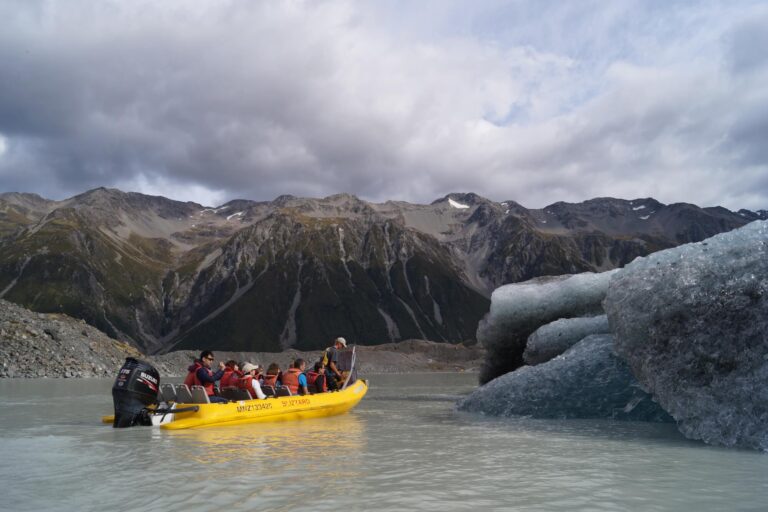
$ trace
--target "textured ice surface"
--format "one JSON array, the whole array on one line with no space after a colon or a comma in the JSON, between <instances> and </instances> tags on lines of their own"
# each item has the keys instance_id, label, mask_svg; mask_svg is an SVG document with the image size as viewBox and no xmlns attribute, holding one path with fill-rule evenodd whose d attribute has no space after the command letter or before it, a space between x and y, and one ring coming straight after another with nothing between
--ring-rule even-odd
<instances>
[{"instance_id":1,"label":"textured ice surface","mask_svg":"<svg viewBox=\"0 0 768 512\"><path fill-rule=\"evenodd\" d=\"M490 311L479 324L477 338L487 349L486 359L480 373L481 384L524 365L523 354L527 339L536 329L543 325L562 318L578 317L603 313L601 302L605 296L610 278L617 270L602 273L585 273L567 276L537 278L523 283L506 285L498 288L492 294Z\"/></svg>"},{"instance_id":2,"label":"textured ice surface","mask_svg":"<svg viewBox=\"0 0 768 512\"><path fill-rule=\"evenodd\" d=\"M591 334L605 334L610 333L607 316L602 314L601 316L564 319L560 319L539 328L528 338L523 356L525 363L531 365L543 363L561 354L578 342Z\"/></svg>"},{"instance_id":3,"label":"textured ice surface","mask_svg":"<svg viewBox=\"0 0 768 512\"><path fill-rule=\"evenodd\" d=\"M627 365L612 353L613 338L609 335L592 335L579 342L561 355L545 363L535 366L526 366L495 379L476 390L457 405L459 410L481 413L494 416L530 416L536 418L608 418L643 421L671 421L669 415L642 390L632 376Z\"/></svg>"},{"instance_id":4,"label":"textured ice surface","mask_svg":"<svg viewBox=\"0 0 768 512\"><path fill-rule=\"evenodd\" d=\"M676 420L684 435L710 443L768 450L768 222L756 221L740 229L699 242L663 251L634 261L612 278L605 303L611 329L616 336L615 351L631 365L634 374L643 385Z\"/></svg>"}]
</instances>

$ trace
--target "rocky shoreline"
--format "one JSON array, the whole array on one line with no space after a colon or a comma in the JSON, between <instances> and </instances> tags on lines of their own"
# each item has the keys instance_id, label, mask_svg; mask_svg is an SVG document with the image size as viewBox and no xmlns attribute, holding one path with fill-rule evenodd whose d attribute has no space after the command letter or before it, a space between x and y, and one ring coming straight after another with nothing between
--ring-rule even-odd
<instances>
[{"instance_id":1,"label":"rocky shoreline","mask_svg":"<svg viewBox=\"0 0 768 512\"><path fill-rule=\"evenodd\" d=\"M192 351L179 351L159 356L146 356L127 343L116 340L84 322L61 314L36 313L4 300L0 300L0 378L113 378L127 357L137 357L154 365L163 377L179 377L185 375L187 367L199 353ZM358 367L361 374L477 371L484 357L484 351L479 345L449 344L418 340L373 346L358 346ZM265 365L275 362L284 367L298 356L312 362L320 356L320 351L304 352L289 350L279 353L215 352L217 360L251 361Z\"/></svg>"}]
</instances>

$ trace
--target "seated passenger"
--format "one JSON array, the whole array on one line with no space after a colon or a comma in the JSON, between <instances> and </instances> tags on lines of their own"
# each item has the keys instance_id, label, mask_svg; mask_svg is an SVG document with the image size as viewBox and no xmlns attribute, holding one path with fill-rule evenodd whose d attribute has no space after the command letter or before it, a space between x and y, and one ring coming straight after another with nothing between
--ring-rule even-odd
<instances>
[{"instance_id":1,"label":"seated passenger","mask_svg":"<svg viewBox=\"0 0 768 512\"><path fill-rule=\"evenodd\" d=\"M263 373L263 367L259 364L254 363L255 369L255 373L254 378L258 381L260 385L263 385L264 376ZM243 366L245 363L244 361Z\"/></svg>"},{"instance_id":2,"label":"seated passenger","mask_svg":"<svg viewBox=\"0 0 768 512\"><path fill-rule=\"evenodd\" d=\"M237 362L233 360L228 360L225 365L224 372L220 381L220 388L236 386L238 381L243 374L243 372L240 372Z\"/></svg>"},{"instance_id":3,"label":"seated passenger","mask_svg":"<svg viewBox=\"0 0 768 512\"><path fill-rule=\"evenodd\" d=\"M266 396L262 390L257 377L258 366L250 363L245 363L243 366L243 376L237 381L237 385L240 389L244 389L248 391L252 398L266 399Z\"/></svg>"},{"instance_id":4,"label":"seated passenger","mask_svg":"<svg viewBox=\"0 0 768 512\"><path fill-rule=\"evenodd\" d=\"M306 395L310 394L307 384L307 378L303 372L306 367L306 363L302 358L296 359L291 367L282 374L282 382L294 395L299 394Z\"/></svg>"},{"instance_id":5,"label":"seated passenger","mask_svg":"<svg viewBox=\"0 0 768 512\"><path fill-rule=\"evenodd\" d=\"M327 391L325 372L325 368L321 360L315 363L314 368L306 373L308 387L311 393L322 393Z\"/></svg>"},{"instance_id":6,"label":"seated passenger","mask_svg":"<svg viewBox=\"0 0 768 512\"><path fill-rule=\"evenodd\" d=\"M188 368L189 372L183 383L189 386L198 385L203 387L211 402L227 403L228 401L222 397L216 396L214 386L216 381L220 380L223 375L225 366L223 362L219 362L219 369L214 373L211 369L211 365L214 360L214 354L209 350L201 351L200 359L196 361Z\"/></svg>"},{"instance_id":7,"label":"seated passenger","mask_svg":"<svg viewBox=\"0 0 768 512\"><path fill-rule=\"evenodd\" d=\"M273 363L269 365L269 366L263 380L263 384L271 386L275 388L281 384L280 376L281 372L278 363Z\"/></svg>"}]
</instances>

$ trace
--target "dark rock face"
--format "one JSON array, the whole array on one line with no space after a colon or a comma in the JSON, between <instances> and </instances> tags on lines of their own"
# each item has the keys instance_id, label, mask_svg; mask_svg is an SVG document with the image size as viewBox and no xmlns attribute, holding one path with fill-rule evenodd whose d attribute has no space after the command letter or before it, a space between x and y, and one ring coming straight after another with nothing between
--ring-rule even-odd
<instances>
[{"instance_id":1,"label":"dark rock face","mask_svg":"<svg viewBox=\"0 0 768 512\"><path fill-rule=\"evenodd\" d=\"M390 221L366 223L338 220L314 225L286 216L275 216L243 231L222 248L222 254L215 263L199 274L193 283L190 295L204 299L190 306L183 305L180 311L182 340L176 348L196 348L216 334L226 336L233 350L280 350L291 347L304 350L324 348L338 334L368 344L375 344L410 338L455 341L473 338L476 323L488 307L488 300L464 284L446 249L428 237L408 231ZM207 322L199 323L200 317L213 314L228 302L230 306Z\"/></svg>"},{"instance_id":2,"label":"dark rock face","mask_svg":"<svg viewBox=\"0 0 768 512\"><path fill-rule=\"evenodd\" d=\"M609 334L610 330L606 314L594 317L568 318L560 319L539 328L528 338L523 356L525 363L529 365L535 365L543 363L561 354L586 337L593 334Z\"/></svg>"},{"instance_id":3,"label":"dark rock face","mask_svg":"<svg viewBox=\"0 0 768 512\"><path fill-rule=\"evenodd\" d=\"M552 278L540 278L518 284L506 285L494 291L491 303L491 309L478 326L477 337L487 350L486 361L480 373L480 383L482 384L524 365L523 355L528 337L541 326L562 318L570 318L603 313L601 302L605 296L610 277L615 271L596 274L588 273Z\"/></svg>"},{"instance_id":4,"label":"dark rock face","mask_svg":"<svg viewBox=\"0 0 768 512\"><path fill-rule=\"evenodd\" d=\"M612 354L613 338L609 335L591 335L579 342L563 354L545 363L535 366L527 366L497 378L476 390L457 405L459 410L497 416L529 416L535 418L607 418L638 421L671 421L669 415L640 388L625 363Z\"/></svg>"},{"instance_id":5,"label":"dark rock face","mask_svg":"<svg viewBox=\"0 0 768 512\"><path fill-rule=\"evenodd\" d=\"M639 381L677 421L680 429L687 437L703 440L708 443L768 450L768 302L768 222L756 221L740 229L713 237L703 242L678 247L637 260L615 275L610 283L605 303L611 329L616 338L615 351L626 361Z\"/></svg>"},{"instance_id":6,"label":"dark rock face","mask_svg":"<svg viewBox=\"0 0 768 512\"><path fill-rule=\"evenodd\" d=\"M235 200L216 208L100 187L64 201L50 201L30 194L0 193L0 297L39 311L64 313L87 321L112 336L127 339L146 352L166 351L174 347L257 350L279 350L286 347L318 348L339 334L360 343L375 344L413 337L456 342L473 338L493 288L545 275L609 270L624 265L635 257L745 224L755 213L681 205L665 206L650 199L629 201L605 198L578 204L559 203L540 210L529 210L511 201L496 203L471 193L449 195L428 206L401 202L368 203L346 193L317 199L282 196L270 202Z\"/></svg>"}]
</instances>

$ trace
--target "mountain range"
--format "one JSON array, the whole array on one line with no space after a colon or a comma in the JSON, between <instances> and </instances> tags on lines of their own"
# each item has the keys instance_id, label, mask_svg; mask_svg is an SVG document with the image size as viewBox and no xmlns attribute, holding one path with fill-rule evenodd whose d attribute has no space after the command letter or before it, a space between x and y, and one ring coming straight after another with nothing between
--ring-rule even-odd
<instances>
[{"instance_id":1,"label":"mountain range","mask_svg":"<svg viewBox=\"0 0 768 512\"><path fill-rule=\"evenodd\" d=\"M700 240L768 216L766 210L733 212L721 207L703 208L683 203L665 205L651 198L630 200L599 198L575 204L559 202L541 209L528 209L513 201L495 202L471 193L452 193L427 205L395 201L374 204L345 193L318 199L281 196L272 201L233 200L216 208L101 187L59 202L26 193L0 193L0 297L39 312L61 312L84 320L114 337L127 340L147 354L194 348L237 351L315 350L339 334L356 343L369 345L414 338L451 342L473 340L479 320L488 311L490 292L499 285L540 276L612 269L657 250Z\"/></svg>"}]
</instances>

